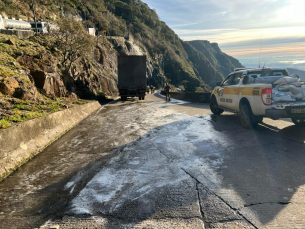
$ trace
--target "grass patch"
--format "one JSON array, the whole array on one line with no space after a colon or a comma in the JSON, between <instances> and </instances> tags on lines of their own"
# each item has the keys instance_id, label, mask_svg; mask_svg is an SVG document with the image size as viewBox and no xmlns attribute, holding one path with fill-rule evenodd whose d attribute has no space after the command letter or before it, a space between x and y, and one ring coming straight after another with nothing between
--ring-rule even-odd
<instances>
[{"instance_id":1,"label":"grass patch","mask_svg":"<svg viewBox=\"0 0 305 229\"><path fill-rule=\"evenodd\" d=\"M2 124L2 128L6 128L10 126L11 124L11 122L10 122L5 119L0 119L0 123Z\"/></svg>"},{"instance_id":2,"label":"grass patch","mask_svg":"<svg viewBox=\"0 0 305 229\"><path fill-rule=\"evenodd\" d=\"M79 101L81 100L73 102L73 104L86 104L86 102L84 101Z\"/></svg>"},{"instance_id":3,"label":"grass patch","mask_svg":"<svg viewBox=\"0 0 305 229\"><path fill-rule=\"evenodd\" d=\"M69 107L77 106L82 104L86 104L86 101L71 101L67 98L58 98L54 101L48 98L44 98L44 101L38 105L36 102L12 98L6 100L12 105L9 105L8 109L11 110L10 116L8 115L0 117L0 121L2 128L6 128L10 126L14 123L17 123L36 118L40 117L44 115L63 110Z\"/></svg>"},{"instance_id":4,"label":"grass patch","mask_svg":"<svg viewBox=\"0 0 305 229\"><path fill-rule=\"evenodd\" d=\"M19 104L14 106L14 111L19 110L23 110L32 111L33 109L34 108L26 105Z\"/></svg>"}]
</instances>

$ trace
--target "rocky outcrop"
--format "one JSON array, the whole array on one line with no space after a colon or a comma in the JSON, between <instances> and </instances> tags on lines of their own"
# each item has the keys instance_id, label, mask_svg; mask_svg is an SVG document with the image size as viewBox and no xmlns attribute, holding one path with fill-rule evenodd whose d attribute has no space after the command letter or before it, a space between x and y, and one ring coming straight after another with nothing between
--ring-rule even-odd
<instances>
[{"instance_id":1,"label":"rocky outcrop","mask_svg":"<svg viewBox=\"0 0 305 229\"><path fill-rule=\"evenodd\" d=\"M19 86L19 83L12 77L9 77L5 78L0 78L0 92L5 95L9 95L12 96L15 92L16 88L20 87Z\"/></svg>"},{"instance_id":2,"label":"rocky outcrop","mask_svg":"<svg viewBox=\"0 0 305 229\"><path fill-rule=\"evenodd\" d=\"M13 96L11 97L22 99L32 100L36 100L38 95L37 89L32 84L30 79L25 71L21 70L18 71L18 76L12 77L0 77L0 92L4 95Z\"/></svg>"},{"instance_id":3,"label":"rocky outcrop","mask_svg":"<svg viewBox=\"0 0 305 229\"><path fill-rule=\"evenodd\" d=\"M43 71L47 73L53 73L57 71L57 66L59 63L50 53L46 52L44 53L40 53L40 55L31 56L29 55L24 55L17 57L17 60L19 64L25 67L31 71L35 71L38 70Z\"/></svg>"},{"instance_id":4,"label":"rocky outcrop","mask_svg":"<svg viewBox=\"0 0 305 229\"><path fill-rule=\"evenodd\" d=\"M18 88L16 88L15 92L13 96L13 97L18 98L24 100L36 100L38 95L38 92L35 87L28 87L24 88L20 87Z\"/></svg>"},{"instance_id":5,"label":"rocky outcrop","mask_svg":"<svg viewBox=\"0 0 305 229\"><path fill-rule=\"evenodd\" d=\"M24 66L30 70L30 77L34 83L37 89L39 89L42 93L51 98L62 97L67 96L67 91L63 81L60 76L57 68L58 62L50 53L46 52L35 56L24 55L17 58L18 63Z\"/></svg>"},{"instance_id":6,"label":"rocky outcrop","mask_svg":"<svg viewBox=\"0 0 305 229\"><path fill-rule=\"evenodd\" d=\"M43 71L35 70L30 73L34 80L35 84L36 87L41 90L41 92L49 97L53 98L56 97L62 97L66 96L67 92L67 91L63 82L60 76L57 72L49 73Z\"/></svg>"},{"instance_id":7,"label":"rocky outcrop","mask_svg":"<svg viewBox=\"0 0 305 229\"><path fill-rule=\"evenodd\" d=\"M0 81L0 91L2 94L11 96L17 98L27 100L36 100L38 93L35 87L34 87L30 85L23 85L19 83L18 82L15 78L9 77L11 78L6 78L1 80L3 81ZM20 79L16 78L19 80L22 80Z\"/></svg>"}]
</instances>

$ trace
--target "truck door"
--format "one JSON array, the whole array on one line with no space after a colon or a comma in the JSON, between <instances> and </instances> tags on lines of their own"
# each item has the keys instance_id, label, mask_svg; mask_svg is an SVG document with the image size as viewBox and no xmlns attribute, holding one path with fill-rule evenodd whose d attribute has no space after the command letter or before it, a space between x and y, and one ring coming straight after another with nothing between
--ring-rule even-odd
<instances>
[{"instance_id":1,"label":"truck door","mask_svg":"<svg viewBox=\"0 0 305 229\"><path fill-rule=\"evenodd\" d=\"M226 101L225 96L225 92L228 85L230 85L232 80L233 74L230 75L224 80L219 88L217 88L217 101L219 106L226 107L226 108L228 107Z\"/></svg>"},{"instance_id":2,"label":"truck door","mask_svg":"<svg viewBox=\"0 0 305 229\"><path fill-rule=\"evenodd\" d=\"M242 73L235 73L232 75L232 79L230 82L226 87L224 90L224 95L226 106L227 107L234 110L238 110L238 99L240 83Z\"/></svg>"}]
</instances>

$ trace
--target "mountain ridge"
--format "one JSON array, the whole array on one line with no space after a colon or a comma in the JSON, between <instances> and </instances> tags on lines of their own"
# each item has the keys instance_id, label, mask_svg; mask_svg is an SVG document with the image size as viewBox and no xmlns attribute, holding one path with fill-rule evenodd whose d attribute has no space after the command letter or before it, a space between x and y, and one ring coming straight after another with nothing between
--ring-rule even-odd
<instances>
[{"instance_id":1,"label":"mountain ridge","mask_svg":"<svg viewBox=\"0 0 305 229\"><path fill-rule=\"evenodd\" d=\"M180 87L188 91L206 91L215 85L216 82L221 80L236 67L242 67L238 60L222 52L217 43L211 43L208 41L183 41L179 37L166 23L160 20L155 10L151 9L147 4L139 0L103 0L105 1L93 0L89 2L81 0L59 0L55 1L47 0L36 2L36 19L43 21L51 21L55 22L62 17L80 19L85 27L96 27L98 35L104 36L104 30L110 36L126 37L126 45L131 35L148 57L148 62L150 70L148 73L148 83L160 87L164 81L168 82L176 87ZM17 18L21 17L33 20L31 8L31 0L25 0L22 2L14 0L4 0L0 6L0 12ZM121 45L116 48L116 44L112 44L119 54L127 54L123 51L129 48L125 45Z\"/></svg>"},{"instance_id":2,"label":"mountain ridge","mask_svg":"<svg viewBox=\"0 0 305 229\"><path fill-rule=\"evenodd\" d=\"M297 69L291 68L287 68L288 72L291 74L295 74L299 75L299 76L302 81L305 81L305 71Z\"/></svg>"}]
</instances>

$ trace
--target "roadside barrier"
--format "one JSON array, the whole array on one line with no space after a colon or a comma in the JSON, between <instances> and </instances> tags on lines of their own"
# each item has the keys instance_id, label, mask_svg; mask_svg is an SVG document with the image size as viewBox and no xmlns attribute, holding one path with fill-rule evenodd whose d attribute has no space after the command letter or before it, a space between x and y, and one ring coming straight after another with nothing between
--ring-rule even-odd
<instances>
[{"instance_id":1,"label":"roadside barrier","mask_svg":"<svg viewBox=\"0 0 305 229\"><path fill-rule=\"evenodd\" d=\"M57 112L37 118L19 123L6 129L0 130L0 180L2 180L45 148L60 137L69 130L93 112L102 107L99 102L95 101L90 103Z\"/></svg>"}]
</instances>

